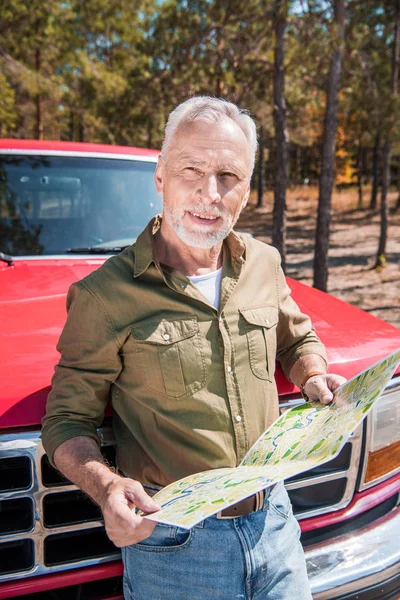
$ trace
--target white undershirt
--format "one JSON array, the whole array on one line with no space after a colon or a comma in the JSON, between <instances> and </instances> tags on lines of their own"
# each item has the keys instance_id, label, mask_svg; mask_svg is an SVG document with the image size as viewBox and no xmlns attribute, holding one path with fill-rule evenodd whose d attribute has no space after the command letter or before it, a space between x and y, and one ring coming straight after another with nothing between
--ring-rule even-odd
<instances>
[{"instance_id":1,"label":"white undershirt","mask_svg":"<svg viewBox=\"0 0 400 600\"><path fill-rule=\"evenodd\" d=\"M188 278L214 306L218 309L220 302L220 287L222 275L222 267L217 270L210 273L204 275L194 276L188 276Z\"/></svg>"}]
</instances>

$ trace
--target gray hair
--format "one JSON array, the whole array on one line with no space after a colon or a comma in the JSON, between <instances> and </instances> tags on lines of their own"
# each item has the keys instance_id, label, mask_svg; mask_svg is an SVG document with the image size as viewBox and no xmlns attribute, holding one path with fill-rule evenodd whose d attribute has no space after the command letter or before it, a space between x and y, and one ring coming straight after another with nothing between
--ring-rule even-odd
<instances>
[{"instance_id":1,"label":"gray hair","mask_svg":"<svg viewBox=\"0 0 400 600\"><path fill-rule=\"evenodd\" d=\"M197 96L189 99L178 105L170 114L165 129L165 134L161 152L162 160L166 161L168 152L173 139L180 127L196 120L206 120L212 122L217 122L226 117L232 119L240 128L243 132L248 142L251 162L251 170L254 170L255 159L257 148L257 136L255 123L246 110L240 109L234 104L223 99L204 96Z\"/></svg>"}]
</instances>

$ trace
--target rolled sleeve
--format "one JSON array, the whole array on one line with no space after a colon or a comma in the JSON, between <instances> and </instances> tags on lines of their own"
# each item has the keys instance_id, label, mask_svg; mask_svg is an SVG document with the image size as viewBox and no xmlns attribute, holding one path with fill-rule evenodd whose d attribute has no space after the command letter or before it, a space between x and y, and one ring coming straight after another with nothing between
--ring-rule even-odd
<instances>
[{"instance_id":1,"label":"rolled sleeve","mask_svg":"<svg viewBox=\"0 0 400 600\"><path fill-rule=\"evenodd\" d=\"M278 266L279 317L277 335L277 357L280 362L285 375L289 379L290 371L295 362L301 357L308 354L315 354L321 356L327 364L327 358L326 351L324 346L315 332L310 319L307 315L301 312L298 306L291 296L291 290L287 284L282 268Z\"/></svg>"},{"instance_id":2,"label":"rolled sleeve","mask_svg":"<svg viewBox=\"0 0 400 600\"><path fill-rule=\"evenodd\" d=\"M102 423L111 385L117 378L122 368L118 344L111 320L104 306L92 290L81 282L72 285L67 295L67 320L57 347L61 357L52 380L52 388L47 401L46 414L42 422L42 443L53 465L53 456L56 448L68 439L78 436L87 436L99 442L96 430Z\"/></svg>"}]
</instances>

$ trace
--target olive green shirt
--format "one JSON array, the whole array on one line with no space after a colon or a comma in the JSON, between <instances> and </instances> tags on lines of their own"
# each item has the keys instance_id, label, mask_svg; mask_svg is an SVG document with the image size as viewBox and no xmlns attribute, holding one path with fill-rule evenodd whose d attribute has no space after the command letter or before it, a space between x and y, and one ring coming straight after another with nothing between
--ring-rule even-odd
<instances>
[{"instance_id":1,"label":"olive green shirt","mask_svg":"<svg viewBox=\"0 0 400 600\"><path fill-rule=\"evenodd\" d=\"M326 360L324 348L313 329L309 318L301 312L292 298L280 266L279 254L275 249L248 236L231 233L224 242L220 305L218 311L183 273L158 262L153 237L160 224L158 217L152 220L133 246L106 261L100 268L70 288L67 301L68 317L58 345L61 358L56 368L43 425L43 443L51 461L55 449L70 437L87 436L98 441L96 430L102 423L107 402L111 402L119 469L143 483L162 486L192 473L214 468L236 466L259 436L278 416L278 396L274 378L275 360L277 356L287 376L294 362L304 354L318 354Z\"/></svg>"}]
</instances>

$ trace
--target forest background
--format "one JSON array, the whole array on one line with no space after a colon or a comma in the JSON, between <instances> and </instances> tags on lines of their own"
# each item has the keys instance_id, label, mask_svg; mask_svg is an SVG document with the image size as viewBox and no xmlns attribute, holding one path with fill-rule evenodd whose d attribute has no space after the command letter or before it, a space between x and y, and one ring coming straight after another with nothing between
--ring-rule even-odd
<instances>
[{"instance_id":1,"label":"forest background","mask_svg":"<svg viewBox=\"0 0 400 600\"><path fill-rule=\"evenodd\" d=\"M374 1L364 0L91 0L2 0L0 7L0 137L84 141L160 148L166 118L175 105L191 96L201 94L226 98L248 109L258 124L260 146L251 200L238 225L280 249L287 274L351 302L400 327L400 135L398 86L400 37L400 0Z\"/></svg>"}]
</instances>

